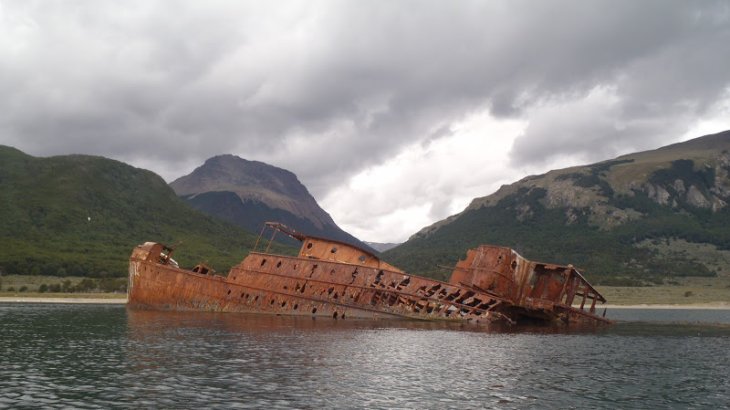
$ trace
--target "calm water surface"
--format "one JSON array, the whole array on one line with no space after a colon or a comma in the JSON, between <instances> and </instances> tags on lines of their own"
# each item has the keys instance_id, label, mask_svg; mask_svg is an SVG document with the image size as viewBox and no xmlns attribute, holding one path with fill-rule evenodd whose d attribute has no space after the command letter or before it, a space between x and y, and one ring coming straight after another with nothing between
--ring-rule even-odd
<instances>
[{"instance_id":1,"label":"calm water surface","mask_svg":"<svg viewBox=\"0 0 730 410\"><path fill-rule=\"evenodd\" d=\"M418 322L346 321L248 315L131 311L121 306L0 304L0 407L139 408L436 408L727 408L730 398L730 310L612 310L609 315L622 321L608 328L561 331L545 327L521 329L490 329Z\"/></svg>"}]
</instances>

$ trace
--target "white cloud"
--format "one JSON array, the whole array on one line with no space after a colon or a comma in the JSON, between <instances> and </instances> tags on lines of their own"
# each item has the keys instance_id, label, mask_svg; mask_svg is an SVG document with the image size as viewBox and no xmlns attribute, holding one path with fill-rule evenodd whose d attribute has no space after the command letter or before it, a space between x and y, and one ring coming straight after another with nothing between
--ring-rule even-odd
<instances>
[{"instance_id":1,"label":"white cloud","mask_svg":"<svg viewBox=\"0 0 730 410\"><path fill-rule=\"evenodd\" d=\"M79 153L102 155L150 168L170 180L185 174L213 155L228 153L286 168L294 172L343 227L370 240L399 240L439 218L460 210L474 196L487 195L503 182L552 167L604 159L619 154L675 142L694 132L727 126L727 89L730 84L730 6L724 1L687 2L682 0L528 1L369 1L365 2L295 1L260 2L131 0L0 1L0 142L36 155ZM387 227L401 220L399 233ZM505 132L503 124L519 124Z\"/></svg>"},{"instance_id":2,"label":"white cloud","mask_svg":"<svg viewBox=\"0 0 730 410\"><path fill-rule=\"evenodd\" d=\"M725 90L723 98L718 101L708 111L708 115L696 119L690 123L689 130L678 140L683 141L698 137L699 136L718 133L724 131L730 130L730 88Z\"/></svg>"},{"instance_id":3,"label":"white cloud","mask_svg":"<svg viewBox=\"0 0 730 410\"><path fill-rule=\"evenodd\" d=\"M515 138L524 129L524 122L516 120L496 120L486 112L481 112L452 125L446 134L429 142L410 144L397 155L381 164L363 170L329 193L321 202L339 224L355 235L366 240L389 242L400 242L423 227L460 211L476 196L489 193L518 177L519 173L509 166L509 150Z\"/></svg>"}]
</instances>

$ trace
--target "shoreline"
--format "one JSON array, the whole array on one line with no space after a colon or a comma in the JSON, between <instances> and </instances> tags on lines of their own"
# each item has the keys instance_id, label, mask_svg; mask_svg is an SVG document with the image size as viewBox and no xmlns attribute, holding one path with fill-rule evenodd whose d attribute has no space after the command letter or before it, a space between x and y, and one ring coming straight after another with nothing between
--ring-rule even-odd
<instances>
[{"instance_id":1,"label":"shoreline","mask_svg":"<svg viewBox=\"0 0 730 410\"><path fill-rule=\"evenodd\" d=\"M127 297L111 298L75 297L39 297L3 296L0 299L0 303L37 303L60 304L126 304L127 302Z\"/></svg>"},{"instance_id":2,"label":"shoreline","mask_svg":"<svg viewBox=\"0 0 730 410\"><path fill-rule=\"evenodd\" d=\"M126 294L124 297L110 298L78 297L34 297L12 296L0 296L0 303L37 303L60 304L104 304L123 305L127 303ZM609 305L596 306L596 312L600 311L604 308L609 309L677 309L698 310L702 309L709 310L730 310L730 303L726 302L709 302L707 303L681 304L668 304L664 303L658 304L637 304L621 305L617 304Z\"/></svg>"},{"instance_id":3,"label":"shoreline","mask_svg":"<svg viewBox=\"0 0 730 410\"><path fill-rule=\"evenodd\" d=\"M661 310L675 309L698 310L730 310L730 304L726 302L710 302L708 303L680 304L643 304L621 305L606 305L600 306L600 308L615 309L654 309ZM599 306L596 306L596 312L600 311Z\"/></svg>"}]
</instances>

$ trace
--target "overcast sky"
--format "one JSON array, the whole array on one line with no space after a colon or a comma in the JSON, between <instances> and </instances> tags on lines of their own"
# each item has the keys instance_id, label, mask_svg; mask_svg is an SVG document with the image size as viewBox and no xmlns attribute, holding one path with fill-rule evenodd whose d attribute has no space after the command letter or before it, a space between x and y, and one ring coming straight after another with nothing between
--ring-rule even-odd
<instances>
[{"instance_id":1,"label":"overcast sky","mask_svg":"<svg viewBox=\"0 0 730 410\"><path fill-rule=\"evenodd\" d=\"M341 227L365 241L400 242L421 228L462 210L472 198L488 195L504 184L550 169L588 163L730 129L730 3L726 1L564 1L334 1L70 1L0 1L0 142L37 156L77 153L103 155L157 172L169 182L188 173L212 155L229 153L292 170Z\"/></svg>"}]
</instances>

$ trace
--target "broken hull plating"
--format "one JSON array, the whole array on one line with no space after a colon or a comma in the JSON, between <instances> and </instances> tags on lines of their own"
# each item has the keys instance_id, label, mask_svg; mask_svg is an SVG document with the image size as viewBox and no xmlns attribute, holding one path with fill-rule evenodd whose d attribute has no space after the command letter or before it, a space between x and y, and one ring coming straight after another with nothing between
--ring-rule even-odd
<instances>
[{"instance_id":1,"label":"broken hull plating","mask_svg":"<svg viewBox=\"0 0 730 410\"><path fill-rule=\"evenodd\" d=\"M484 246L469 251L467 258L456 265L449 283L408 274L357 248L342 243L315 238L296 236L303 244L298 257L252 252L225 277L179 268L170 260L170 249L160 244L148 242L135 248L130 259L128 305L134 308L299 315L340 319L353 318L399 318L429 320L462 321L474 323L535 321L571 323L606 323L610 322L595 314L595 300L605 301L572 266L537 264L524 259L508 248ZM571 306L576 295L583 297L580 310ZM589 310L582 309L587 297L592 302Z\"/></svg>"},{"instance_id":2,"label":"broken hull plating","mask_svg":"<svg viewBox=\"0 0 730 410\"><path fill-rule=\"evenodd\" d=\"M233 268L227 277L201 274L133 257L130 262L129 307L171 310L192 310L318 316L340 319L351 318L395 318L461 320L487 322L502 318L501 313L489 309L500 303L489 295L463 291L460 287L403 273L333 262L309 260L295 257L258 253L251 253L241 264Z\"/></svg>"}]
</instances>

